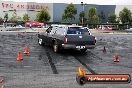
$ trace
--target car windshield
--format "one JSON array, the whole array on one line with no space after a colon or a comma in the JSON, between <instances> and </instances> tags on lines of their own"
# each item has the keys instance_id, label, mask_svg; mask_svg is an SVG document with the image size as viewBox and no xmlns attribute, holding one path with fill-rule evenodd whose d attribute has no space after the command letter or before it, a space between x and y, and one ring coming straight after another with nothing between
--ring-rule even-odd
<instances>
[{"instance_id":1,"label":"car windshield","mask_svg":"<svg viewBox=\"0 0 132 88\"><path fill-rule=\"evenodd\" d=\"M89 33L89 32L87 28L79 27L69 27L67 33L68 34L82 34Z\"/></svg>"}]
</instances>

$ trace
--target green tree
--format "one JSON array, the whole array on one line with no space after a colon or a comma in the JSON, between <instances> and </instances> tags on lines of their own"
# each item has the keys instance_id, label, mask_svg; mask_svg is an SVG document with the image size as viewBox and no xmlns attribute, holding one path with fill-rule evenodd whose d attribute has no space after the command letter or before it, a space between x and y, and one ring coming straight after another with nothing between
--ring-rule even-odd
<instances>
[{"instance_id":1,"label":"green tree","mask_svg":"<svg viewBox=\"0 0 132 88\"><path fill-rule=\"evenodd\" d=\"M103 11L100 11L98 15L100 23L101 22L102 24L102 20L105 19L105 15Z\"/></svg>"},{"instance_id":2,"label":"green tree","mask_svg":"<svg viewBox=\"0 0 132 88\"><path fill-rule=\"evenodd\" d=\"M110 13L108 16L108 22L111 23L116 23L116 19L117 17L115 13Z\"/></svg>"},{"instance_id":3,"label":"green tree","mask_svg":"<svg viewBox=\"0 0 132 88\"><path fill-rule=\"evenodd\" d=\"M130 23L131 19L132 19L132 15L131 11L127 8L126 7L121 11L119 12L119 16L122 23Z\"/></svg>"},{"instance_id":4,"label":"green tree","mask_svg":"<svg viewBox=\"0 0 132 88\"><path fill-rule=\"evenodd\" d=\"M11 15L13 16L9 19L9 22L11 22L15 23L19 21L21 21L21 17L15 15Z\"/></svg>"},{"instance_id":5,"label":"green tree","mask_svg":"<svg viewBox=\"0 0 132 88\"><path fill-rule=\"evenodd\" d=\"M82 24L82 20L83 18L83 23L86 24L86 20L87 20L85 17L85 12L83 11L81 11L79 15L80 24L81 22Z\"/></svg>"},{"instance_id":6,"label":"green tree","mask_svg":"<svg viewBox=\"0 0 132 88\"><path fill-rule=\"evenodd\" d=\"M88 18L91 19L95 14L96 16L96 8L94 7L90 7L88 13Z\"/></svg>"},{"instance_id":7,"label":"green tree","mask_svg":"<svg viewBox=\"0 0 132 88\"><path fill-rule=\"evenodd\" d=\"M72 3L71 3L67 5L62 16L62 20L70 22L74 19L75 21L75 15L77 14L77 10Z\"/></svg>"},{"instance_id":8,"label":"green tree","mask_svg":"<svg viewBox=\"0 0 132 88\"><path fill-rule=\"evenodd\" d=\"M96 15L95 14L92 18L91 23L94 24L98 24L99 22L99 17Z\"/></svg>"},{"instance_id":9,"label":"green tree","mask_svg":"<svg viewBox=\"0 0 132 88\"><path fill-rule=\"evenodd\" d=\"M28 22L30 17L29 18L28 14L25 13L23 16L23 20L24 22Z\"/></svg>"},{"instance_id":10,"label":"green tree","mask_svg":"<svg viewBox=\"0 0 132 88\"><path fill-rule=\"evenodd\" d=\"M4 18L4 22L7 22L8 20L8 13L5 13Z\"/></svg>"},{"instance_id":11,"label":"green tree","mask_svg":"<svg viewBox=\"0 0 132 88\"><path fill-rule=\"evenodd\" d=\"M42 22L48 22L49 21L51 17L49 13L46 9L42 9L41 11L36 14L36 18L35 21Z\"/></svg>"},{"instance_id":12,"label":"green tree","mask_svg":"<svg viewBox=\"0 0 132 88\"><path fill-rule=\"evenodd\" d=\"M95 24L99 23L99 18L96 14L96 8L94 7L90 7L90 9L88 11L88 23L91 24Z\"/></svg>"},{"instance_id":13,"label":"green tree","mask_svg":"<svg viewBox=\"0 0 132 88\"><path fill-rule=\"evenodd\" d=\"M0 23L1 25L4 21L5 20L0 17Z\"/></svg>"},{"instance_id":14,"label":"green tree","mask_svg":"<svg viewBox=\"0 0 132 88\"><path fill-rule=\"evenodd\" d=\"M84 11L81 11L79 15L79 18L81 21L82 17L83 19L85 15Z\"/></svg>"}]
</instances>

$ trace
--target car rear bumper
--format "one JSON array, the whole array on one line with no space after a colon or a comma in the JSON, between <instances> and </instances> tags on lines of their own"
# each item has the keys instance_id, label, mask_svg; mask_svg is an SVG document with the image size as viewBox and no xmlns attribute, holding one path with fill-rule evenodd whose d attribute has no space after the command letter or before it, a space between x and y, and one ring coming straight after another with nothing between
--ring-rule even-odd
<instances>
[{"instance_id":1,"label":"car rear bumper","mask_svg":"<svg viewBox=\"0 0 132 88\"><path fill-rule=\"evenodd\" d=\"M79 47L77 45L71 45L71 44L62 44L62 47L63 49L94 49L95 48L95 45L85 45L85 46L82 46L81 45ZM79 48L80 47L80 48Z\"/></svg>"}]
</instances>

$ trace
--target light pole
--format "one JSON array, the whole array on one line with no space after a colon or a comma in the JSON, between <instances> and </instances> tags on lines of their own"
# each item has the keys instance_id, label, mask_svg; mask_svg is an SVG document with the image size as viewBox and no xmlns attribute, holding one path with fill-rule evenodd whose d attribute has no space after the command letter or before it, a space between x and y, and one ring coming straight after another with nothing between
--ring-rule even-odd
<instances>
[{"instance_id":1,"label":"light pole","mask_svg":"<svg viewBox=\"0 0 132 88\"><path fill-rule=\"evenodd\" d=\"M81 1L82 11L84 13L84 7L86 4L85 2L85 4L82 2ZM84 15L83 15L81 19L81 23L83 27L84 25Z\"/></svg>"}]
</instances>

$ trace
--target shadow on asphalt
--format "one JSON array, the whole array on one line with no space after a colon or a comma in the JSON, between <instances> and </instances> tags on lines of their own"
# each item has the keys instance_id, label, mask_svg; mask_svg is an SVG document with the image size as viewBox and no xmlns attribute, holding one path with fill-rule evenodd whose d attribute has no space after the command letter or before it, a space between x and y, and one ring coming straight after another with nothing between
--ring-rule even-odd
<instances>
[{"instance_id":1,"label":"shadow on asphalt","mask_svg":"<svg viewBox=\"0 0 132 88\"><path fill-rule=\"evenodd\" d=\"M57 53L55 54L68 55L73 55L82 56L86 56L88 52L91 52L87 50L85 53L80 52L82 51L71 49L63 49ZM41 46L50 52L54 53L53 50L54 49L50 46Z\"/></svg>"},{"instance_id":2,"label":"shadow on asphalt","mask_svg":"<svg viewBox=\"0 0 132 88\"><path fill-rule=\"evenodd\" d=\"M46 52L48 52L54 56L54 57L59 56L67 57L72 56L76 59L78 58L80 60L87 64L92 63L93 63L93 58L96 58L94 54L90 52L92 51L88 50L84 53L80 52L79 50L67 49L64 50L64 49L57 53L55 53L53 52L53 48L48 46L42 46L44 50L45 48Z\"/></svg>"}]
</instances>

